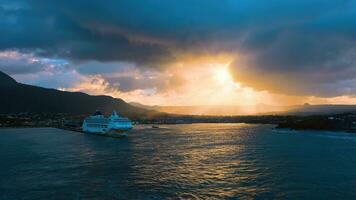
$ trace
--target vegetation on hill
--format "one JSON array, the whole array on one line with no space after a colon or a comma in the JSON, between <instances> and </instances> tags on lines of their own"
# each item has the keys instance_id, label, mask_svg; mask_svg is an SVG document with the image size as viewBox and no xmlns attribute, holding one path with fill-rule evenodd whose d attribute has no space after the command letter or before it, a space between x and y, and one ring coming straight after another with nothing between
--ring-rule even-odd
<instances>
[{"instance_id":1,"label":"vegetation on hill","mask_svg":"<svg viewBox=\"0 0 356 200\"><path fill-rule=\"evenodd\" d=\"M0 89L1 93L0 104L0 114L15 113L25 112L32 113L65 113L74 115L85 114L91 114L96 110L100 110L105 113L109 113L115 110L121 115L129 117L134 117L138 116L147 117L153 116L158 114L158 112L150 111L132 106L121 99L115 98L108 96L93 96L79 92L69 92L39 87L18 83L9 76L4 73L0 72Z\"/></svg>"}]
</instances>

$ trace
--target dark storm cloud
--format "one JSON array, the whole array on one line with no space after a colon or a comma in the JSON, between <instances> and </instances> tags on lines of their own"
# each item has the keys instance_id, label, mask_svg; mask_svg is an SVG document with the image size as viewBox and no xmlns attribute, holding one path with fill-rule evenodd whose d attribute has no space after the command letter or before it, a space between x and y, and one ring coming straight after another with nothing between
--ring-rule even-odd
<instances>
[{"instance_id":1,"label":"dark storm cloud","mask_svg":"<svg viewBox=\"0 0 356 200\"><path fill-rule=\"evenodd\" d=\"M264 29L258 34L250 36L244 42L243 49L246 53L247 57L243 64L238 61L234 62L231 67L236 79L257 89L274 91L288 94L297 95L301 94L305 95L326 96L349 95L355 92L351 85L345 86L345 80L352 80L356 79L356 25L356 6L355 1L345 1L342 5L328 11L305 21L294 24L288 24L284 27L274 31L264 33ZM264 43L266 38L271 39Z\"/></svg>"},{"instance_id":2,"label":"dark storm cloud","mask_svg":"<svg viewBox=\"0 0 356 200\"><path fill-rule=\"evenodd\" d=\"M170 90L178 89L186 83L186 81L184 78L177 75L168 77L164 75L157 74L152 76L146 75L145 75L138 77L131 76L109 77L104 77L108 84L108 88L118 90L123 92L127 92L135 90L139 90L154 89L156 93L162 93L166 92Z\"/></svg>"},{"instance_id":3,"label":"dark storm cloud","mask_svg":"<svg viewBox=\"0 0 356 200\"><path fill-rule=\"evenodd\" d=\"M134 1L130 0L86 1L71 1L67 0L55 1L36 0L30 1L8 1L0 0L0 25L1 29L0 49L17 49L24 52L32 52L43 57L52 57L65 58L77 63L93 60L104 62L110 61L131 62L138 66L163 67L176 59L176 53L194 54L227 52L244 58L242 65L240 58L230 65L236 80L257 89L301 95L309 95L330 96L353 93L354 88L345 82L355 80L356 10L356 0L292 0L288 1L272 0L211 0L207 1L193 0L174 0L168 1L150 0Z\"/></svg>"},{"instance_id":4,"label":"dark storm cloud","mask_svg":"<svg viewBox=\"0 0 356 200\"><path fill-rule=\"evenodd\" d=\"M107 89L110 91L115 91L127 92L137 90L154 89L158 93L165 92L171 89L175 89L182 86L187 82L181 75L164 72L157 70L137 67L136 65L130 63L122 62L106 62L104 63L95 61L91 61L85 63L79 64L74 67L72 65L71 69L75 68L80 74L85 75L98 75L105 80L105 84L107 84Z\"/></svg>"},{"instance_id":5,"label":"dark storm cloud","mask_svg":"<svg viewBox=\"0 0 356 200\"><path fill-rule=\"evenodd\" d=\"M139 71L138 70L134 64L123 62L105 62L105 63L94 61L91 61L79 64L71 67L74 68L80 73L84 75L94 75L107 74L111 74L115 73L117 74L130 73L135 73L135 71Z\"/></svg>"},{"instance_id":6,"label":"dark storm cloud","mask_svg":"<svg viewBox=\"0 0 356 200\"><path fill-rule=\"evenodd\" d=\"M0 23L2 30L0 41L0 48L5 49L19 49L26 52L35 52L41 56L68 58L77 61L93 60L106 61L125 60L150 65L163 62L168 59L172 59L169 51L162 46L152 43L146 43L130 41L125 34L115 31L119 27L114 24L108 24L104 18L100 19L100 15L104 15L105 11L100 12L100 1L95 3L99 6L92 5L90 1L78 4L68 1L58 2L33 1L24 3L18 2L17 6L9 6L5 3L0 3L0 15L2 19ZM81 19L86 16L87 12L91 13L87 18ZM98 14L94 13L97 9Z\"/></svg>"}]
</instances>

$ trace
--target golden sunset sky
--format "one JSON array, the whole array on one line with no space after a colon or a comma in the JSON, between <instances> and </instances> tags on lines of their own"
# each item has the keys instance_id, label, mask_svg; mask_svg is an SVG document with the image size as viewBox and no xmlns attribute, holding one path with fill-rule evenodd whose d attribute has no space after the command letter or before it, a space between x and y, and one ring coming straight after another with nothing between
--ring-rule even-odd
<instances>
[{"instance_id":1,"label":"golden sunset sky","mask_svg":"<svg viewBox=\"0 0 356 200\"><path fill-rule=\"evenodd\" d=\"M200 105L255 105L260 104L275 105L318 104L356 104L356 38L356 5L355 1L323 0L273 1L247 0L207 1L188 0L178 1L118 1L110 0L103 3L99 1L90 1L82 3L65 0L50 3L39 1L4 0L0 2L1 25L0 52L0 70L11 75L19 82L68 91L79 91L95 95L109 95L130 102L136 102L148 105L175 106Z\"/></svg>"}]
</instances>

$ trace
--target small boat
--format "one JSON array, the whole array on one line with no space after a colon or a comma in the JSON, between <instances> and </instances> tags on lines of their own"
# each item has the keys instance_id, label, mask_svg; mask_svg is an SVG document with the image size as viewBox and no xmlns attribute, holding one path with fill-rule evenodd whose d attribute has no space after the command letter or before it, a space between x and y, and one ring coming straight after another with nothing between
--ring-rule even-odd
<instances>
[{"instance_id":1,"label":"small boat","mask_svg":"<svg viewBox=\"0 0 356 200\"><path fill-rule=\"evenodd\" d=\"M159 128L159 126L157 125L152 125L152 128Z\"/></svg>"}]
</instances>

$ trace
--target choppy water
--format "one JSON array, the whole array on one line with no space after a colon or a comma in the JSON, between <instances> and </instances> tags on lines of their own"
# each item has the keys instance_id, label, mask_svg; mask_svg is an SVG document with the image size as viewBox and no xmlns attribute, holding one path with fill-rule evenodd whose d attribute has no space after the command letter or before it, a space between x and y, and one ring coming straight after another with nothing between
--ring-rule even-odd
<instances>
[{"instance_id":1,"label":"choppy water","mask_svg":"<svg viewBox=\"0 0 356 200\"><path fill-rule=\"evenodd\" d=\"M49 128L33 129L0 129L0 199L200 199L356 199L356 135L346 133L273 131L270 125L223 124L163 125L161 129L153 129L148 126L136 127L125 140L83 134Z\"/></svg>"}]
</instances>

